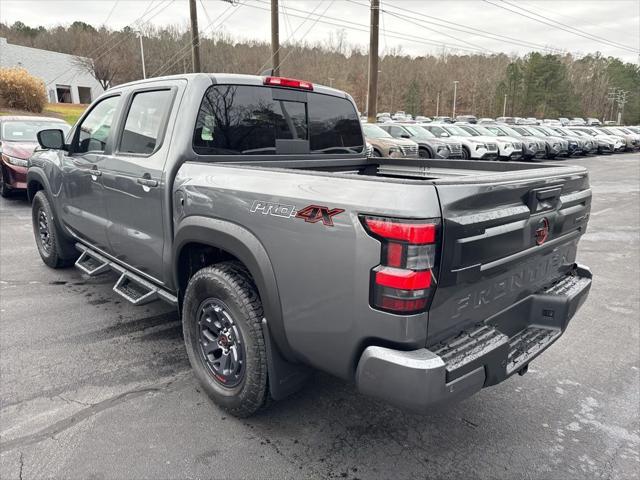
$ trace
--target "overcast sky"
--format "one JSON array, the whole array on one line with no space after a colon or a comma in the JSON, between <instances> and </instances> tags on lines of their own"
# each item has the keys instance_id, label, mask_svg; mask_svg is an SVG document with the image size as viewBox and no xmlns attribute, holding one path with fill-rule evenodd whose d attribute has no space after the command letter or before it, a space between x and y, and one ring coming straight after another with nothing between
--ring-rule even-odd
<instances>
[{"instance_id":1,"label":"overcast sky","mask_svg":"<svg viewBox=\"0 0 640 480\"><path fill-rule=\"evenodd\" d=\"M532 50L555 49L581 54L597 51L638 63L640 47L640 0L381 0L380 50L399 48L404 52L413 55L442 51L445 43L447 50L516 53L522 54ZM140 25L146 21L158 25L176 24L185 27L189 24L188 0L0 0L0 21L10 24L19 20L30 26L67 24L79 20L95 25L106 23L109 27L119 29L127 25ZM326 42L330 35L343 30L348 43L366 46L368 42L369 0L279 0L281 9L280 19L281 43L288 39ZM270 40L269 0L234 0L235 7L221 0L198 0L200 30L207 36L214 32L224 32L236 38ZM480 33L493 33L492 38L482 37Z\"/></svg>"}]
</instances>

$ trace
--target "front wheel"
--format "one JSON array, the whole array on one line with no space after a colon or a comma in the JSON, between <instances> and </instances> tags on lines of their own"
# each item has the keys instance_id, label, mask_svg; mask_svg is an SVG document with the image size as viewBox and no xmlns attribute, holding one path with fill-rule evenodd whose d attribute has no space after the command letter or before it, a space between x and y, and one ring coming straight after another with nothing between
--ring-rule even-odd
<instances>
[{"instance_id":1,"label":"front wheel","mask_svg":"<svg viewBox=\"0 0 640 480\"><path fill-rule=\"evenodd\" d=\"M424 148L420 148L419 151L419 157L422 158L428 159L432 158L431 152L428 149Z\"/></svg>"},{"instance_id":2,"label":"front wheel","mask_svg":"<svg viewBox=\"0 0 640 480\"><path fill-rule=\"evenodd\" d=\"M73 264L77 256L73 243L68 241L61 233L56 223L51 205L44 191L40 189L34 197L32 205L32 224L37 248L43 262L48 266L52 268L61 268Z\"/></svg>"},{"instance_id":3,"label":"front wheel","mask_svg":"<svg viewBox=\"0 0 640 480\"><path fill-rule=\"evenodd\" d=\"M464 160L468 160L470 157L470 152L468 148L464 146L462 148L462 159Z\"/></svg>"},{"instance_id":4,"label":"front wheel","mask_svg":"<svg viewBox=\"0 0 640 480\"><path fill-rule=\"evenodd\" d=\"M264 406L268 398L267 357L262 327L263 309L257 290L250 276L242 266L234 262L225 262L201 269L190 279L185 294L182 319L185 344L189 359L196 376L207 393L215 403L237 417L248 417Z\"/></svg>"}]
</instances>

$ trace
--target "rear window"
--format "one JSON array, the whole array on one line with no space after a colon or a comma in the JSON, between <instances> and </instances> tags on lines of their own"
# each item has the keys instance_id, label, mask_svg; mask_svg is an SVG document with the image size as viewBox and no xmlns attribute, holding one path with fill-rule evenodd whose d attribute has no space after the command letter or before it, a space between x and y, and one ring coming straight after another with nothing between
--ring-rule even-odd
<instances>
[{"instance_id":1,"label":"rear window","mask_svg":"<svg viewBox=\"0 0 640 480\"><path fill-rule=\"evenodd\" d=\"M364 145L359 119L351 102L343 98L308 92L304 95L292 96L295 100L274 99L273 88L255 86L217 85L209 88L204 97L198 114L193 141L194 152L204 155L269 155L293 153L330 154L345 154L362 153Z\"/></svg>"}]
</instances>

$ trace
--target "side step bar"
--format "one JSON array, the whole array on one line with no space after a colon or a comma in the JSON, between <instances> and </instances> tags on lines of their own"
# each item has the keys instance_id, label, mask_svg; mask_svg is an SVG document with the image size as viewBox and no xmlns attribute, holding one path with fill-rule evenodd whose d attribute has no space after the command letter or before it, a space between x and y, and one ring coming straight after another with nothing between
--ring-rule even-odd
<instances>
[{"instance_id":1,"label":"side step bar","mask_svg":"<svg viewBox=\"0 0 640 480\"><path fill-rule=\"evenodd\" d=\"M96 276L104 273L108 271L113 271L120 274L119 278L113 288L114 291L130 302L135 305L143 305L158 300L162 300L174 306L178 304L177 297L165 290L144 279L138 275L80 243L76 243L76 248L82 252L75 264L76 267L89 276Z\"/></svg>"}]
</instances>

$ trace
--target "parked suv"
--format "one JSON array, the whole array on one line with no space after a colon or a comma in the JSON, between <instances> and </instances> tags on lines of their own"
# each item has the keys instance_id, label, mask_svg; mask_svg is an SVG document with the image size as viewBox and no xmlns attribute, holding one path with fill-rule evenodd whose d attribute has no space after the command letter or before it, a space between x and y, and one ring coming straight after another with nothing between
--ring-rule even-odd
<instances>
[{"instance_id":1,"label":"parked suv","mask_svg":"<svg viewBox=\"0 0 640 480\"><path fill-rule=\"evenodd\" d=\"M525 160L535 160L543 158L545 155L545 143L532 137L528 137L518 132L509 126L505 125L490 124L486 125L482 125L489 131L498 136L507 136L515 139L522 144L522 158Z\"/></svg>"},{"instance_id":2,"label":"parked suv","mask_svg":"<svg viewBox=\"0 0 640 480\"><path fill-rule=\"evenodd\" d=\"M497 134L481 125L470 125L460 124L459 127L476 137L481 137L492 138L497 143L500 159L505 160L517 160L521 158L523 154L522 142L515 138L508 136L505 134Z\"/></svg>"},{"instance_id":3,"label":"parked suv","mask_svg":"<svg viewBox=\"0 0 640 480\"><path fill-rule=\"evenodd\" d=\"M402 138L395 138L386 131L382 129L379 125L363 123L362 126L366 141L372 145L372 155L378 157L395 157L418 158L418 144L410 140Z\"/></svg>"},{"instance_id":4,"label":"parked suv","mask_svg":"<svg viewBox=\"0 0 640 480\"><path fill-rule=\"evenodd\" d=\"M437 124L433 123L420 126L429 131L437 137L444 139L450 138L460 142L462 145L462 159L488 160L497 160L499 152L497 144L493 138L474 136L457 126L448 124Z\"/></svg>"},{"instance_id":5,"label":"parked suv","mask_svg":"<svg viewBox=\"0 0 640 480\"><path fill-rule=\"evenodd\" d=\"M111 87L91 105L66 138L60 129L39 132L40 149L31 156L28 177L35 244L44 263L54 269L74 263L88 278L113 271L119 275L113 291L137 306L160 299L174 306L181 316L186 353L202 389L222 408L243 418L300 388L314 368L355 383L359 391L412 411L427 412L435 405L446 405L528 370L530 363L565 332L570 320L588 296L592 276L589 269L576 263L578 243L587 227L592 203L587 169L580 167L493 162L449 162L437 159L365 158L365 140L353 98L344 92L292 78L221 74L189 74L150 79ZM49 312L51 323L66 321L65 313Z\"/></svg>"},{"instance_id":6,"label":"parked suv","mask_svg":"<svg viewBox=\"0 0 640 480\"><path fill-rule=\"evenodd\" d=\"M380 126L392 136L398 139L409 139L418 144L419 148L419 156L422 158L462 158L461 147L460 143L450 139L439 139L429 132L421 128L416 124L390 124Z\"/></svg>"},{"instance_id":7,"label":"parked suv","mask_svg":"<svg viewBox=\"0 0 640 480\"><path fill-rule=\"evenodd\" d=\"M542 133L525 126L515 125L511 128L523 136L528 137L538 142L543 142L545 149L545 158L550 159L556 158L563 150L563 147L565 152L568 148L568 142L544 135Z\"/></svg>"}]
</instances>

